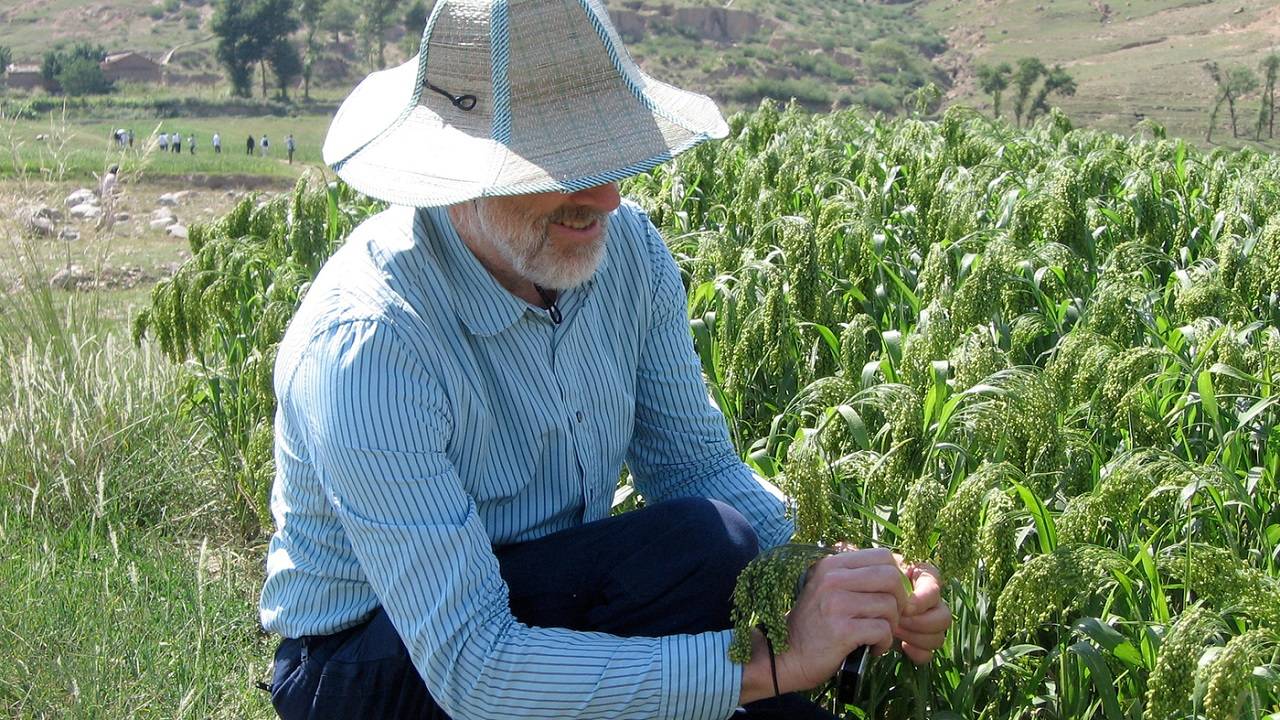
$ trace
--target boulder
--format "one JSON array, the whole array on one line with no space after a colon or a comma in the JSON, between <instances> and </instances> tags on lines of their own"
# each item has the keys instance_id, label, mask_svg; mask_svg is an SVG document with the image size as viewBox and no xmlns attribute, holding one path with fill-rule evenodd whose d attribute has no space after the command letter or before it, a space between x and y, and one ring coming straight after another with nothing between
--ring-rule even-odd
<instances>
[{"instance_id":1,"label":"boulder","mask_svg":"<svg viewBox=\"0 0 1280 720\"><path fill-rule=\"evenodd\" d=\"M49 279L49 285L55 288L65 290L71 290L92 282L93 276L80 266L74 264L59 270Z\"/></svg>"},{"instance_id":2,"label":"boulder","mask_svg":"<svg viewBox=\"0 0 1280 720\"><path fill-rule=\"evenodd\" d=\"M158 199L158 203L163 206L176 206L182 203L190 192L185 190L162 194Z\"/></svg>"},{"instance_id":3,"label":"boulder","mask_svg":"<svg viewBox=\"0 0 1280 720\"><path fill-rule=\"evenodd\" d=\"M93 204L97 204L97 197L93 190L86 188L80 188L68 195L65 199L64 204L69 207L77 206L88 203Z\"/></svg>"},{"instance_id":4,"label":"boulder","mask_svg":"<svg viewBox=\"0 0 1280 720\"><path fill-rule=\"evenodd\" d=\"M58 234L58 239L66 241L74 241L80 239L80 233L76 230L65 226Z\"/></svg>"},{"instance_id":5,"label":"boulder","mask_svg":"<svg viewBox=\"0 0 1280 720\"><path fill-rule=\"evenodd\" d=\"M174 224L174 218L170 216L171 217L153 218L149 223L149 227L152 229L164 229Z\"/></svg>"},{"instance_id":6,"label":"boulder","mask_svg":"<svg viewBox=\"0 0 1280 720\"><path fill-rule=\"evenodd\" d=\"M95 204L85 202L76 205L70 208L69 213L72 217L84 220L95 219L102 213L101 209Z\"/></svg>"},{"instance_id":7,"label":"boulder","mask_svg":"<svg viewBox=\"0 0 1280 720\"><path fill-rule=\"evenodd\" d=\"M115 222L125 222L129 221L131 217L128 212L119 212L115 214Z\"/></svg>"},{"instance_id":8,"label":"boulder","mask_svg":"<svg viewBox=\"0 0 1280 720\"><path fill-rule=\"evenodd\" d=\"M55 233L55 227L53 221L47 218L36 216L28 216L23 219L24 226L31 234L44 237L52 237Z\"/></svg>"},{"instance_id":9,"label":"boulder","mask_svg":"<svg viewBox=\"0 0 1280 720\"><path fill-rule=\"evenodd\" d=\"M174 223L166 228L167 235L183 239L188 239L188 231L187 227L178 223Z\"/></svg>"}]
</instances>

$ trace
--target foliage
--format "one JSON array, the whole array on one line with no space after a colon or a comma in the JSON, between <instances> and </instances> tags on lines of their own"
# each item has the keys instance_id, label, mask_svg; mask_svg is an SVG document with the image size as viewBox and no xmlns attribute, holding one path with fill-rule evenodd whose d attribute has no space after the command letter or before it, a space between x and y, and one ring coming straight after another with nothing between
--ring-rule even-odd
<instances>
[{"instance_id":1,"label":"foliage","mask_svg":"<svg viewBox=\"0 0 1280 720\"><path fill-rule=\"evenodd\" d=\"M371 212L374 206L355 204L345 186L331 186L323 190L308 190L302 181L292 194L260 205L250 196L216 223L190 227L191 259L171 278L158 284L152 292L151 306L135 319L134 338L150 337L170 360L189 367L182 393L182 407L207 427L218 451L218 469L224 502L234 510L237 525L251 538L269 525L267 500L273 468L270 452L275 401L271 379L277 345L309 282L352 224Z\"/></svg>"},{"instance_id":2,"label":"foliage","mask_svg":"<svg viewBox=\"0 0 1280 720\"><path fill-rule=\"evenodd\" d=\"M1200 154L1180 141L1129 139L1075 128L1058 112L1039 109L1025 132L953 107L938 122L874 120L850 111L817 116L769 104L730 120L730 137L627 184L685 264L695 341L709 386L746 460L788 494L797 540L827 550L840 541L887 547L942 567L956 624L924 687L901 659L876 663L862 707L844 709L852 717L1180 717L1228 711L1252 717L1280 709L1272 636L1280 624L1276 562L1280 419L1274 384L1280 370L1280 159L1252 152ZM755 572L739 617L777 626L794 593L794 575ZM1027 65L1022 117L1028 115L1052 70Z\"/></svg>"},{"instance_id":3,"label":"foliage","mask_svg":"<svg viewBox=\"0 0 1280 720\"><path fill-rule=\"evenodd\" d=\"M281 45L300 25L293 9L293 0L253 0L249 3L238 0L219 0L210 28L218 39L216 54L219 62L226 69L234 94L247 98L251 91L253 64L278 60L293 80L299 76L296 48L292 50L292 58Z\"/></svg>"}]
</instances>

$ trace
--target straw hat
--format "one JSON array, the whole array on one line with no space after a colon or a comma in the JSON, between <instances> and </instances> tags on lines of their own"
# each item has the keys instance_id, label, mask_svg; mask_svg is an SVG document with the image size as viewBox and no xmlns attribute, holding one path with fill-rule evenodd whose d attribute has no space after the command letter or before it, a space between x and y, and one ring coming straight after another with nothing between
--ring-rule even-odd
<instances>
[{"instance_id":1,"label":"straw hat","mask_svg":"<svg viewBox=\"0 0 1280 720\"><path fill-rule=\"evenodd\" d=\"M422 207L448 205L480 197L554 191L571 192L641 173L708 139L725 137L728 128L712 99L653 80L639 70L622 45L601 0L439 0L427 22L417 57L395 68L370 74L345 100L331 124L323 149L324 160L354 189L388 202Z\"/></svg>"}]
</instances>

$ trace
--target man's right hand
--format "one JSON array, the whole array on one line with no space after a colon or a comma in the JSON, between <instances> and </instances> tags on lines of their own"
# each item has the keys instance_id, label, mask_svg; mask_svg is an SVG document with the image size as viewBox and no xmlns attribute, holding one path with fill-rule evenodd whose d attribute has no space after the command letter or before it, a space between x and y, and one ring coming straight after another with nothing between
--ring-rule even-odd
<instances>
[{"instance_id":1,"label":"man's right hand","mask_svg":"<svg viewBox=\"0 0 1280 720\"><path fill-rule=\"evenodd\" d=\"M833 675L847 655L859 646L866 645L879 655L892 646L893 635L908 598L898 564L890 550L868 549L844 552L824 558L813 566L789 616L789 651L776 657L778 688L782 693L807 690L817 686ZM754 632L752 659L744 669L741 702L746 703L773 696L774 690L764 638L758 630Z\"/></svg>"}]
</instances>

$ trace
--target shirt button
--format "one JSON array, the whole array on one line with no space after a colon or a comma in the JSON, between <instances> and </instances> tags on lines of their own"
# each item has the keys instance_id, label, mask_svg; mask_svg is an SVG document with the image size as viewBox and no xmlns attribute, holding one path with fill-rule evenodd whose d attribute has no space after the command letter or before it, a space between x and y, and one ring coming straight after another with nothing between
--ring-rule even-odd
<instances>
[{"instance_id":1,"label":"shirt button","mask_svg":"<svg viewBox=\"0 0 1280 720\"><path fill-rule=\"evenodd\" d=\"M576 413L576 418L577 422L582 423L584 420L584 414L580 409Z\"/></svg>"}]
</instances>

